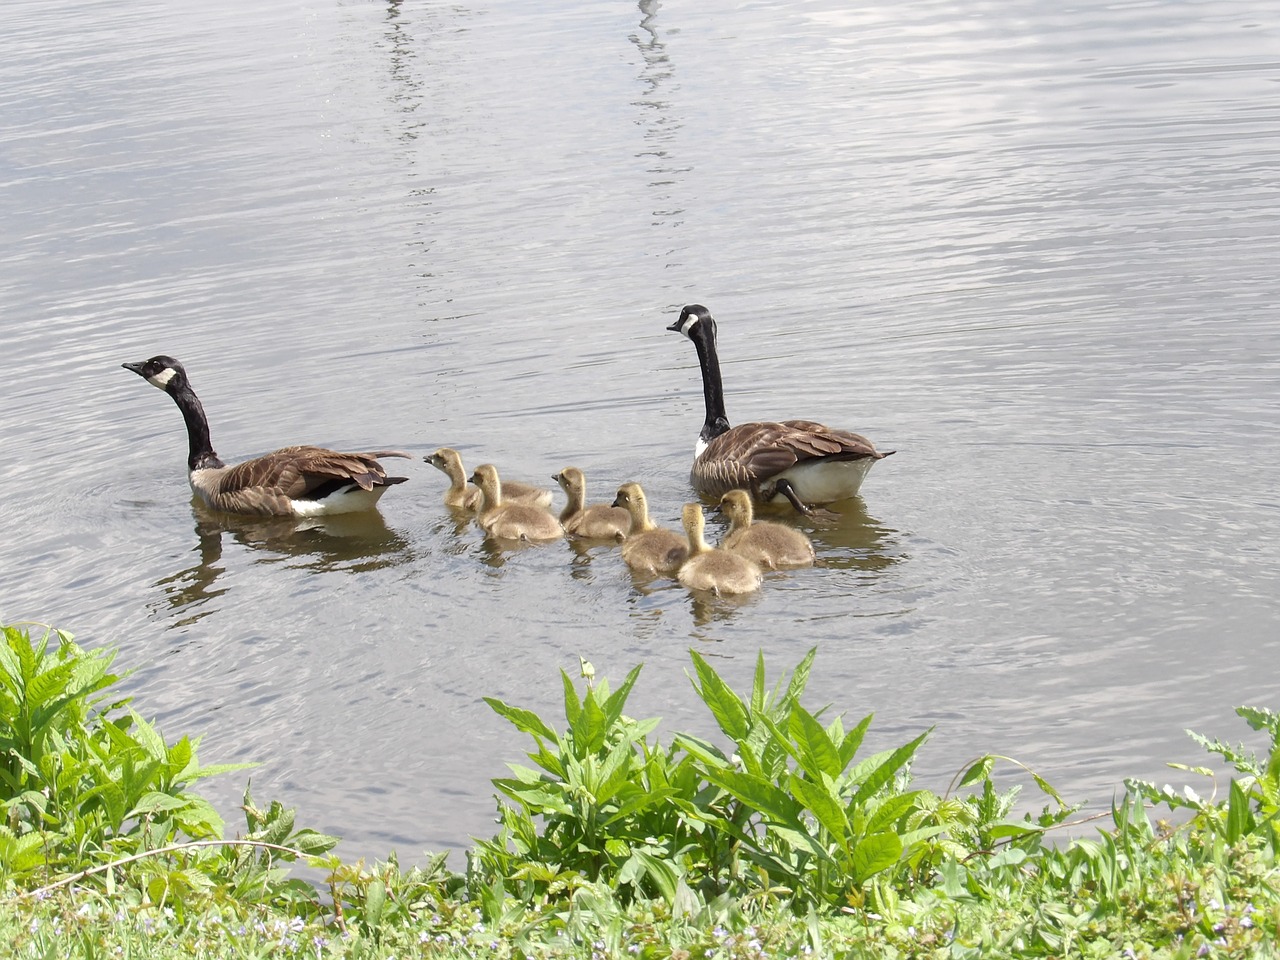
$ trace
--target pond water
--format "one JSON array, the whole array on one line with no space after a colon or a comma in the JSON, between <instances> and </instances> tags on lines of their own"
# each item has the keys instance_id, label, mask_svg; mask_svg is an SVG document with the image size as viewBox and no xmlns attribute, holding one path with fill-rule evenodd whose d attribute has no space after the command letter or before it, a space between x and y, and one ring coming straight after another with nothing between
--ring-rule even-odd
<instances>
[{"instance_id":1,"label":"pond water","mask_svg":"<svg viewBox=\"0 0 1280 960\"><path fill-rule=\"evenodd\" d=\"M696 3L340 2L173 4L135 0L8 2L0 42L0 354L0 619L51 621L90 646L114 645L136 705L171 737L201 733L204 762L256 761L254 795L298 807L298 823L341 834L348 856L463 848L492 829L492 785L526 745L480 698L493 696L557 717L561 668L576 677L581 656L614 681L645 663L628 712L665 718L660 733L712 731L685 675L694 647L742 689L761 649L774 677L818 647L810 704L875 717L874 746L897 744L936 724L915 771L933 789L982 751L1018 757L1071 797L1104 809L1126 776L1187 782L1164 763L1203 759L1183 729L1247 740L1234 705L1279 706L1280 430L1280 14L1273 3L1141 2ZM731 418L817 417L895 449L830 525L803 524L818 544L817 568L772 576L754 599L707 604L670 582L636 583L611 548L496 550L442 507L443 477L419 458L442 444L537 482L570 463L585 468L593 501L640 479L661 523L677 523L702 410L693 348L666 327L690 301L716 314ZM303 525L211 515L190 502L181 418L168 400L119 366L160 352L185 362L228 461L296 442L414 452L377 516ZM234 828L244 774L205 787Z\"/></svg>"}]
</instances>

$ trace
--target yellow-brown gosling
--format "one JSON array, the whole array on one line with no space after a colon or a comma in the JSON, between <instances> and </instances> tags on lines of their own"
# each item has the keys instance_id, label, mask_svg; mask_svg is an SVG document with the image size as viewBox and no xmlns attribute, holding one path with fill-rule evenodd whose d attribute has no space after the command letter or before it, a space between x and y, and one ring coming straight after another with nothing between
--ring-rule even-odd
<instances>
[{"instance_id":1,"label":"yellow-brown gosling","mask_svg":"<svg viewBox=\"0 0 1280 960\"><path fill-rule=\"evenodd\" d=\"M722 541L722 546L729 551L740 554L763 568L802 567L812 565L815 558L815 551L811 541L804 533L786 525L769 521L754 521L753 508L749 494L743 490L733 490L725 494L720 501L719 510L730 520L730 527Z\"/></svg>"},{"instance_id":2,"label":"yellow-brown gosling","mask_svg":"<svg viewBox=\"0 0 1280 960\"><path fill-rule=\"evenodd\" d=\"M656 526L650 519L645 493L638 483L628 482L620 487L612 506L627 509L631 519L630 531L622 546L622 558L632 570L640 574L674 576L688 555L689 547L687 540L675 531Z\"/></svg>"},{"instance_id":3,"label":"yellow-brown gosling","mask_svg":"<svg viewBox=\"0 0 1280 960\"><path fill-rule=\"evenodd\" d=\"M503 499L503 486L496 468L490 464L484 464L476 468L471 480L481 491L481 500L477 514L478 524L491 536L503 539L531 541L547 541L557 539L564 535L559 520L544 508L525 503L508 502Z\"/></svg>"},{"instance_id":4,"label":"yellow-brown gosling","mask_svg":"<svg viewBox=\"0 0 1280 960\"><path fill-rule=\"evenodd\" d=\"M450 507L474 512L478 507L481 492L475 486L469 486L460 454L453 448L439 448L423 460L440 470L449 478L450 484L444 494L444 503ZM505 501L515 503L527 503L537 506L549 507L552 501L552 494L550 490L512 480L502 482L502 492Z\"/></svg>"},{"instance_id":5,"label":"yellow-brown gosling","mask_svg":"<svg viewBox=\"0 0 1280 960\"><path fill-rule=\"evenodd\" d=\"M191 490L212 509L241 514L307 517L371 510L390 486L403 482L408 478L387 476L379 457L411 457L406 453L392 450L346 453L314 446L290 446L232 466L225 465L212 446L207 418L180 362L163 354L143 362L121 364L170 396L183 414L189 441L188 477Z\"/></svg>"},{"instance_id":6,"label":"yellow-brown gosling","mask_svg":"<svg viewBox=\"0 0 1280 960\"><path fill-rule=\"evenodd\" d=\"M684 505L682 517L689 544L689 556L678 572L678 581L688 589L710 591L717 595L749 593L758 589L762 578L761 570L754 562L739 554L720 548L712 548L704 539L705 518L700 504L692 503Z\"/></svg>"},{"instance_id":7,"label":"yellow-brown gosling","mask_svg":"<svg viewBox=\"0 0 1280 960\"><path fill-rule=\"evenodd\" d=\"M570 465L552 477L566 493L567 503L558 517L567 534L581 538L623 541L631 529L631 515L626 509L608 504L586 505L586 481L582 470Z\"/></svg>"}]
</instances>

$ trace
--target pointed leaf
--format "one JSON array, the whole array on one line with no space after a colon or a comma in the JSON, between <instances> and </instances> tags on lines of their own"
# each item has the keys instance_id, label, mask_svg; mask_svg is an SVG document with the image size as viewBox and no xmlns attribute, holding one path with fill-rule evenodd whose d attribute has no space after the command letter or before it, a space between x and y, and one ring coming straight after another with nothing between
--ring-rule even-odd
<instances>
[{"instance_id":1,"label":"pointed leaf","mask_svg":"<svg viewBox=\"0 0 1280 960\"><path fill-rule=\"evenodd\" d=\"M791 773L789 783L792 793L816 819L836 843L847 851L847 822L845 812L842 805L832 789L830 778L825 778L820 782L805 780Z\"/></svg>"},{"instance_id":2,"label":"pointed leaf","mask_svg":"<svg viewBox=\"0 0 1280 960\"><path fill-rule=\"evenodd\" d=\"M811 670L812 664L816 656L817 648L813 646L804 656L793 672L786 696L786 701L791 702L798 700L807 685Z\"/></svg>"},{"instance_id":3,"label":"pointed leaf","mask_svg":"<svg viewBox=\"0 0 1280 960\"><path fill-rule=\"evenodd\" d=\"M571 727L575 722L581 709L581 701L572 680L562 668L561 673L564 696L565 714L567 722Z\"/></svg>"},{"instance_id":4,"label":"pointed leaf","mask_svg":"<svg viewBox=\"0 0 1280 960\"><path fill-rule=\"evenodd\" d=\"M746 708L736 693L732 691L701 656L694 651L690 652L701 686L695 683L695 690L712 713L722 731L732 739L739 742L745 739L749 732Z\"/></svg>"},{"instance_id":5,"label":"pointed leaf","mask_svg":"<svg viewBox=\"0 0 1280 960\"><path fill-rule=\"evenodd\" d=\"M704 770L704 774L708 780L732 794L750 808L777 823L799 828L799 806L792 797L768 781L744 772L724 769L720 770Z\"/></svg>"},{"instance_id":6,"label":"pointed leaf","mask_svg":"<svg viewBox=\"0 0 1280 960\"><path fill-rule=\"evenodd\" d=\"M611 724L618 721L621 716L629 695L636 682L643 665L636 665L629 673L617 690L609 695L603 706L604 713Z\"/></svg>"},{"instance_id":7,"label":"pointed leaf","mask_svg":"<svg viewBox=\"0 0 1280 960\"><path fill-rule=\"evenodd\" d=\"M867 773L861 783L852 801L851 806L860 805L891 781L898 772L910 759L932 731L932 727L911 742L890 752L885 759Z\"/></svg>"},{"instance_id":8,"label":"pointed leaf","mask_svg":"<svg viewBox=\"0 0 1280 960\"><path fill-rule=\"evenodd\" d=\"M824 774L832 778L840 776L844 769L840 755L823 726L803 707L797 703L792 708L789 726L791 737L798 749L798 761L812 780L818 780Z\"/></svg>"},{"instance_id":9,"label":"pointed leaf","mask_svg":"<svg viewBox=\"0 0 1280 960\"><path fill-rule=\"evenodd\" d=\"M897 834L890 832L869 835L858 843L853 853L852 864L854 882L860 885L872 876L895 865L901 856L903 848L902 843Z\"/></svg>"},{"instance_id":10,"label":"pointed leaf","mask_svg":"<svg viewBox=\"0 0 1280 960\"><path fill-rule=\"evenodd\" d=\"M765 709L766 690L765 685L765 666L763 648L757 651L757 657L754 671L750 709L753 716L763 713Z\"/></svg>"},{"instance_id":11,"label":"pointed leaf","mask_svg":"<svg viewBox=\"0 0 1280 960\"><path fill-rule=\"evenodd\" d=\"M496 698L484 697L484 701L497 713L512 723L520 731L554 743L558 743L558 737L532 710L511 706Z\"/></svg>"}]
</instances>

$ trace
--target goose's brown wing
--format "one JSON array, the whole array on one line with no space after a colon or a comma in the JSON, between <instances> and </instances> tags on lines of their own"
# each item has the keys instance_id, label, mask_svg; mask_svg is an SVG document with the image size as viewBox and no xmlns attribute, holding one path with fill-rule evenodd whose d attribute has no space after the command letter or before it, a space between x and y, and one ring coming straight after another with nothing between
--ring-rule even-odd
<instances>
[{"instance_id":1,"label":"goose's brown wing","mask_svg":"<svg viewBox=\"0 0 1280 960\"><path fill-rule=\"evenodd\" d=\"M228 468L221 480L221 492L230 495L253 489L292 499L304 499L316 496L324 487L332 487L334 483L354 482L366 490L392 482L399 482L399 478L388 478L378 457L407 457L411 455L397 451L378 451L358 453L346 453L313 446L290 446Z\"/></svg>"},{"instance_id":2,"label":"goose's brown wing","mask_svg":"<svg viewBox=\"0 0 1280 960\"><path fill-rule=\"evenodd\" d=\"M878 459L889 454L879 452L867 438L856 433L830 428L815 421L792 420L781 422L758 422L742 424L732 428L713 440L695 463L693 471L695 486L701 491L714 496L735 488L756 490L758 485L803 461L822 459L852 460L870 457Z\"/></svg>"}]
</instances>

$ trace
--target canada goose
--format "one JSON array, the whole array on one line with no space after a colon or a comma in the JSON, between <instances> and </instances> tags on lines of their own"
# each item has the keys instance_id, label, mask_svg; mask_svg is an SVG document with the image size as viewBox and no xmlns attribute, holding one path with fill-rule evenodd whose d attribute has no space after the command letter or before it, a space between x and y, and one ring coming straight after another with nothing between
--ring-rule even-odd
<instances>
[{"instance_id":1,"label":"canada goose","mask_svg":"<svg viewBox=\"0 0 1280 960\"><path fill-rule=\"evenodd\" d=\"M712 548L704 539L705 518L700 504L690 503L683 507L682 519L689 543L689 557L679 569L677 577L680 583L691 590L709 590L718 595L749 593L759 588L762 577L760 568L745 556L720 548Z\"/></svg>"},{"instance_id":2,"label":"canada goose","mask_svg":"<svg viewBox=\"0 0 1280 960\"><path fill-rule=\"evenodd\" d=\"M696 444L691 481L697 493L715 498L734 488L747 489L756 500L765 503L784 498L802 512L812 514L811 504L829 503L855 496L872 464L896 451L878 451L866 437L811 421L753 422L730 427L727 419L716 345L716 322L706 307L696 304L684 307L678 320L666 329L686 335L696 346L702 373L706 418Z\"/></svg>"},{"instance_id":3,"label":"canada goose","mask_svg":"<svg viewBox=\"0 0 1280 960\"><path fill-rule=\"evenodd\" d=\"M493 537L512 540L543 541L557 539L563 535L563 530L558 520L544 508L526 503L507 502L503 498L503 485L495 467L490 464L481 464L471 478L481 492L481 501L478 509L477 520L481 527Z\"/></svg>"},{"instance_id":4,"label":"canada goose","mask_svg":"<svg viewBox=\"0 0 1280 960\"><path fill-rule=\"evenodd\" d=\"M559 518L566 532L571 535L592 539L624 540L631 528L631 515L626 509L608 504L585 505L586 481L581 469L570 465L552 477L566 493L568 501Z\"/></svg>"},{"instance_id":5,"label":"canada goose","mask_svg":"<svg viewBox=\"0 0 1280 960\"><path fill-rule=\"evenodd\" d=\"M163 354L142 362L121 364L168 394L182 412L189 438L189 482L193 491L211 508L232 513L307 517L372 509L389 486L403 482L408 478L387 476L378 457L411 457L405 452L386 450L348 454L314 446L289 446L233 466L226 466L213 449L206 416L181 363Z\"/></svg>"},{"instance_id":6,"label":"canada goose","mask_svg":"<svg viewBox=\"0 0 1280 960\"><path fill-rule=\"evenodd\" d=\"M753 521L753 508L749 494L744 490L730 490L721 499L719 509L730 521L730 527L721 544L727 550L742 555L763 568L799 567L812 565L815 558L814 548L808 537L800 531L776 522Z\"/></svg>"},{"instance_id":7,"label":"canada goose","mask_svg":"<svg viewBox=\"0 0 1280 960\"><path fill-rule=\"evenodd\" d=\"M622 546L622 558L635 572L652 575L674 575L688 555L689 547L687 540L675 531L657 527L649 518L646 495L638 483L628 482L620 487L612 506L627 509L631 517L630 531Z\"/></svg>"},{"instance_id":8,"label":"canada goose","mask_svg":"<svg viewBox=\"0 0 1280 960\"><path fill-rule=\"evenodd\" d=\"M447 506L472 511L478 508L481 494L478 488L468 485L460 454L452 448L439 448L423 460L445 473L451 482L444 495L444 501ZM553 494L549 490L512 480L503 480L502 493L505 502L524 503L549 508Z\"/></svg>"}]
</instances>

